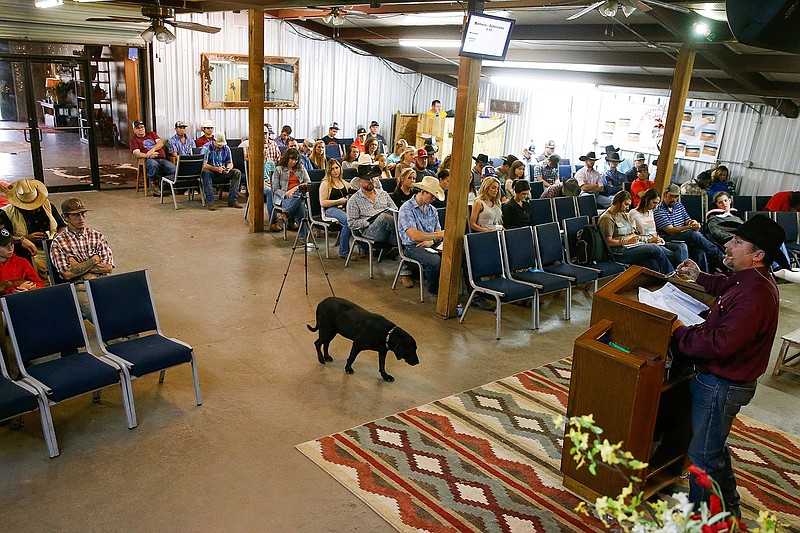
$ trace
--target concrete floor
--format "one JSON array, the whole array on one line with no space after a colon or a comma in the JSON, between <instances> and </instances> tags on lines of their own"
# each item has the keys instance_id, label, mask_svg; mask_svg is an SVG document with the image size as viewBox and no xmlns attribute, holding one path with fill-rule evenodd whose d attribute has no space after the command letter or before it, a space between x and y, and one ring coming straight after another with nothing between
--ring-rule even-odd
<instances>
[{"instance_id":1,"label":"concrete floor","mask_svg":"<svg viewBox=\"0 0 800 533\"><path fill-rule=\"evenodd\" d=\"M223 209L211 213L180 198L179 211L128 190L82 194L90 209L88 224L108 236L119 272L149 268L164 332L193 344L198 359L204 405L195 407L189 367L169 371L162 387L154 374L133 382L139 427L129 431L126 426L118 390L106 390L100 406L83 397L65 402L52 410L62 456L48 460L37 416L29 414L21 432L0 426L0 523L4 531L155 531L386 532L394 530L358 499L294 449L294 445L462 391L570 355L574 338L587 327L592 297L577 290L571 324L560 319L564 301L546 297L542 304L542 326L538 332L528 331L529 311L515 305L504 308L502 341L494 340L494 314L478 309L471 310L465 324L437 318L433 302L419 303L417 290L389 288L397 262L381 263L370 281L365 260L345 268L339 258L324 261L336 293L390 318L416 337L421 364L412 368L393 358L387 365L396 382L381 382L374 353L361 354L352 376L342 370L349 343L338 338L332 345L333 364L318 365L312 343L315 337L304 325L313 323L315 304L330 294L315 255L309 257L309 297L304 295L302 255L296 255L276 315L271 312L292 249L276 233L248 234L241 210ZM779 377L765 376L747 415L800 436L800 377L785 373ZM800 286L782 285L780 335L799 327ZM66 195L51 195L57 206Z\"/></svg>"}]
</instances>

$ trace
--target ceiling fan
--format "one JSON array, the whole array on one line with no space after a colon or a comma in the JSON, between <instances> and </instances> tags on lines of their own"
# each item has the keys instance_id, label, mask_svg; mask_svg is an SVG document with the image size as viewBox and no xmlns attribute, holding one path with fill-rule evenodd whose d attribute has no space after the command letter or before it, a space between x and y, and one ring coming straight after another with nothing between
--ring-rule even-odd
<instances>
[{"instance_id":1,"label":"ceiling fan","mask_svg":"<svg viewBox=\"0 0 800 533\"><path fill-rule=\"evenodd\" d=\"M345 22L345 16L374 18L374 15L359 11L350 9L340 6L334 6L324 15L322 17L323 22L336 26L342 26Z\"/></svg>"},{"instance_id":2,"label":"ceiling fan","mask_svg":"<svg viewBox=\"0 0 800 533\"><path fill-rule=\"evenodd\" d=\"M171 7L161 6L159 0L153 5L146 5L141 8L142 16L147 18L139 18L115 16L102 18L88 18L87 21L134 23L150 23L149 27L141 32L141 37L151 44L154 38L158 41L167 44L174 42L176 38L173 32L168 29L167 25L177 28L214 34L220 31L220 28L189 22L172 20L175 15L175 9Z\"/></svg>"},{"instance_id":3,"label":"ceiling fan","mask_svg":"<svg viewBox=\"0 0 800 533\"><path fill-rule=\"evenodd\" d=\"M596 9L602 15L606 17L612 18L616 16L617 12L621 9L624 15L628 18L637 8L644 12L649 11L654 6L672 10L683 13L688 13L691 11L684 7L670 4L657 0L602 0L593 3L575 14L567 18L567 20L574 20Z\"/></svg>"}]
</instances>

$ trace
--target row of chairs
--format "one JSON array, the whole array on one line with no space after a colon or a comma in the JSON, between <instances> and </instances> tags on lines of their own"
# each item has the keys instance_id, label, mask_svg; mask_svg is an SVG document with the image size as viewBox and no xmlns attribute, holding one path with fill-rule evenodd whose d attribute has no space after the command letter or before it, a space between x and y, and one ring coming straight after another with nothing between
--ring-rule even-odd
<instances>
[{"instance_id":1,"label":"row of chairs","mask_svg":"<svg viewBox=\"0 0 800 533\"><path fill-rule=\"evenodd\" d=\"M0 363L0 420L11 419L39 408L45 440L50 457L56 457L59 453L50 407L64 400L92 392L98 402L102 388L120 385L128 429L137 427L131 381L151 373L160 372L159 383L163 383L166 369L186 363L191 364L197 406L202 403L193 349L186 343L163 335L154 304L149 276L146 270L97 278L84 282L101 355L95 354L89 343L74 284L62 284L5 296L1 302L20 375L19 380L12 380L2 357Z\"/></svg>"},{"instance_id":2,"label":"row of chairs","mask_svg":"<svg viewBox=\"0 0 800 533\"><path fill-rule=\"evenodd\" d=\"M705 195L682 195L679 201L683 204L691 218L700 222L704 221L709 210L717 208L712 202L712 197ZM732 208L736 209L740 217L744 218L744 214L750 211L763 211L771 196L742 196L738 195L733 197Z\"/></svg>"},{"instance_id":3,"label":"row of chairs","mask_svg":"<svg viewBox=\"0 0 800 533\"><path fill-rule=\"evenodd\" d=\"M201 178L204 161L204 156L200 153L202 149L192 148L193 154L179 156L176 165L176 170L172 179L162 176L160 186L160 200L163 204L165 186L169 188L172 197L174 208L178 209L175 190L189 190L188 202L193 200L195 191L200 195L202 206L205 206L205 197ZM232 163L234 168L240 170L242 178L241 184L247 189L248 183L248 166L244 156L244 150L237 146L231 148ZM212 186L221 187L229 186L229 180L223 176L215 176L212 180Z\"/></svg>"}]
</instances>

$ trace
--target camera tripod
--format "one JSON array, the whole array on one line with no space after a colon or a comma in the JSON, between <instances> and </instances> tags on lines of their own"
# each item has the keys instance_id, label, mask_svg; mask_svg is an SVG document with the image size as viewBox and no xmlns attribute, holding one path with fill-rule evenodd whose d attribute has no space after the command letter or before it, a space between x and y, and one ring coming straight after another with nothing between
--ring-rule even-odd
<instances>
[{"instance_id":1,"label":"camera tripod","mask_svg":"<svg viewBox=\"0 0 800 533\"><path fill-rule=\"evenodd\" d=\"M273 310L273 314L275 314L282 292L288 276L295 253L299 242L303 249L304 257L305 293L307 297L308 293L308 256L309 238L318 258L327 283L331 291L333 297L335 294L317 244L307 212L301 221L292 247L292 251L275 303ZM303 206L306 206L307 193L302 193L300 197ZM305 234L305 237L301 240L301 234Z\"/></svg>"}]
</instances>

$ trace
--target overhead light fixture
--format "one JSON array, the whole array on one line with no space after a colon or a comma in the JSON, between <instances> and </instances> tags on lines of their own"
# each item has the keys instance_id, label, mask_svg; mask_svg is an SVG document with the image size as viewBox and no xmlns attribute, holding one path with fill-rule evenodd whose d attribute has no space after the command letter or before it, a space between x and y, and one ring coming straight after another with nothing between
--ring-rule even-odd
<instances>
[{"instance_id":1,"label":"overhead light fixture","mask_svg":"<svg viewBox=\"0 0 800 533\"><path fill-rule=\"evenodd\" d=\"M155 32L152 26L149 26L148 28L141 32L140 36L148 43L152 43L155 35Z\"/></svg>"},{"instance_id":2,"label":"overhead light fixture","mask_svg":"<svg viewBox=\"0 0 800 533\"><path fill-rule=\"evenodd\" d=\"M170 44L176 40L176 38L174 34L163 25L155 27L155 36L158 41L166 44Z\"/></svg>"},{"instance_id":3,"label":"overhead light fixture","mask_svg":"<svg viewBox=\"0 0 800 533\"><path fill-rule=\"evenodd\" d=\"M636 7L634 5L622 4L621 3L621 8L625 17L629 17L631 15L636 11Z\"/></svg>"},{"instance_id":4,"label":"overhead light fixture","mask_svg":"<svg viewBox=\"0 0 800 533\"><path fill-rule=\"evenodd\" d=\"M460 48L461 44L461 40L433 39L400 39L399 42L400 46L424 48Z\"/></svg>"},{"instance_id":5,"label":"overhead light fixture","mask_svg":"<svg viewBox=\"0 0 800 533\"><path fill-rule=\"evenodd\" d=\"M331 24L334 26L342 26L345 22L345 17L338 8L333 8L330 13L329 13L323 17L323 21L327 24Z\"/></svg>"},{"instance_id":6,"label":"overhead light fixture","mask_svg":"<svg viewBox=\"0 0 800 533\"><path fill-rule=\"evenodd\" d=\"M693 23L693 31L697 36L701 36L706 38L706 40L713 41L717 38L717 33L712 30L707 24L701 21Z\"/></svg>"},{"instance_id":7,"label":"overhead light fixture","mask_svg":"<svg viewBox=\"0 0 800 533\"><path fill-rule=\"evenodd\" d=\"M617 13L619 6L618 2L615 0L608 0L603 4L598 7L600 14L606 17L615 17Z\"/></svg>"},{"instance_id":8,"label":"overhead light fixture","mask_svg":"<svg viewBox=\"0 0 800 533\"><path fill-rule=\"evenodd\" d=\"M63 5L64 1L62 0L35 0L35 8L49 8Z\"/></svg>"}]
</instances>

